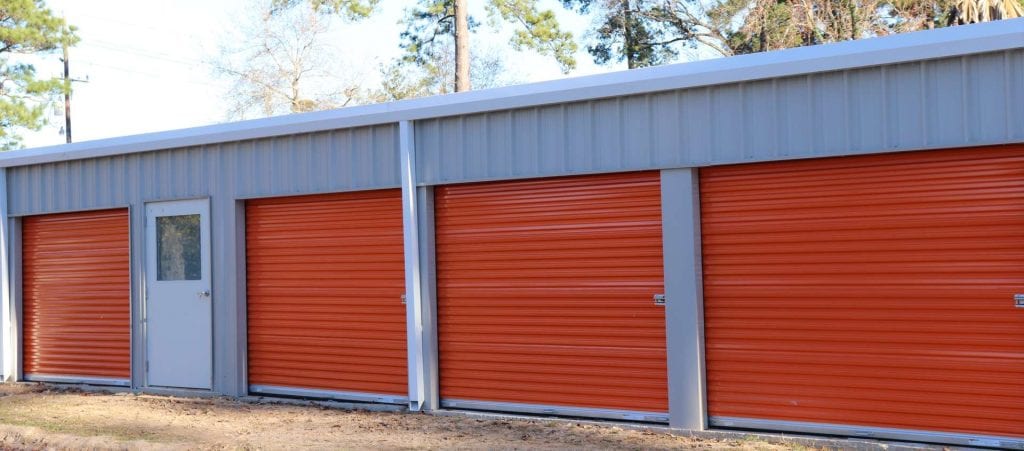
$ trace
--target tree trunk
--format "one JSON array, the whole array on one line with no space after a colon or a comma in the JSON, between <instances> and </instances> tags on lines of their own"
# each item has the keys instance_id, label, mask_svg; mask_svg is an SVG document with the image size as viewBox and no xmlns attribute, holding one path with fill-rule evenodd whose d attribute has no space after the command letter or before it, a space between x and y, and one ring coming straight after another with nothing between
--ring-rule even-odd
<instances>
[{"instance_id":1,"label":"tree trunk","mask_svg":"<svg viewBox=\"0 0 1024 451\"><path fill-rule=\"evenodd\" d=\"M455 30L455 58L456 62L455 81L455 92L469 91L471 89L470 78L469 28L468 23L467 0L454 0Z\"/></svg>"},{"instance_id":2,"label":"tree trunk","mask_svg":"<svg viewBox=\"0 0 1024 451\"><path fill-rule=\"evenodd\" d=\"M637 67L636 56L636 44L632 29L632 14L630 0L624 0L619 4L623 9L623 22L624 48L626 55L628 69L633 69Z\"/></svg>"}]
</instances>

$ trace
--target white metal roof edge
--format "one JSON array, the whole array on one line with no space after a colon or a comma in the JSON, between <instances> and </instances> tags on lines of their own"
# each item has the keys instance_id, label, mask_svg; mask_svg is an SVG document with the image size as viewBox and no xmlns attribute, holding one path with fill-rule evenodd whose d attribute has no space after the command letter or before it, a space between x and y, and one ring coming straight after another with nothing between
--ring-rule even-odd
<instances>
[{"instance_id":1,"label":"white metal roof edge","mask_svg":"<svg viewBox=\"0 0 1024 451\"><path fill-rule=\"evenodd\" d=\"M624 71L386 103L236 122L21 150L0 154L0 168L204 145L321 131L476 113L611 97L849 69L1024 48L1024 18L894 35L883 37Z\"/></svg>"}]
</instances>

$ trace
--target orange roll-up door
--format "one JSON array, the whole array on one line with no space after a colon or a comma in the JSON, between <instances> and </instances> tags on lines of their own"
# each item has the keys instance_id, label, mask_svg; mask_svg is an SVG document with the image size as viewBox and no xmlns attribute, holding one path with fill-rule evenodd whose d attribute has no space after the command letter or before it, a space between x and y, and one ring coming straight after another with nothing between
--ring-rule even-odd
<instances>
[{"instance_id":1,"label":"orange roll-up door","mask_svg":"<svg viewBox=\"0 0 1024 451\"><path fill-rule=\"evenodd\" d=\"M440 390L442 401L463 400L653 412L667 412L667 391L664 307L655 305L651 296L663 292L660 191L659 173L651 172L458 185L437 188L435 201Z\"/></svg>"},{"instance_id":2,"label":"orange roll-up door","mask_svg":"<svg viewBox=\"0 0 1024 451\"><path fill-rule=\"evenodd\" d=\"M355 393L385 394L405 396L407 392L405 309L400 298L404 292L404 271L401 191L397 190L372 191L251 200L246 203L246 233L248 340L248 378L250 387L285 387Z\"/></svg>"},{"instance_id":3,"label":"orange roll-up door","mask_svg":"<svg viewBox=\"0 0 1024 451\"><path fill-rule=\"evenodd\" d=\"M23 339L23 371L27 379L126 383L130 377L130 255L129 214L127 209L117 209L24 217L22 221Z\"/></svg>"},{"instance_id":4,"label":"orange roll-up door","mask_svg":"<svg viewBox=\"0 0 1024 451\"><path fill-rule=\"evenodd\" d=\"M728 424L731 417L1020 437L1024 434L1024 309L1014 308L1014 294L1024 292L1024 146L1010 146L716 167L700 170L707 360L708 406L713 424Z\"/></svg>"}]
</instances>

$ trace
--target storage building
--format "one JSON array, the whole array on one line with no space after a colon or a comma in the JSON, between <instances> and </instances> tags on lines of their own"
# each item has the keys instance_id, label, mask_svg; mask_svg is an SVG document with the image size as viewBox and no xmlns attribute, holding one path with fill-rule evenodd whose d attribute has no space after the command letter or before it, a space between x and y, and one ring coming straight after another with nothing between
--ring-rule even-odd
<instances>
[{"instance_id":1,"label":"storage building","mask_svg":"<svg viewBox=\"0 0 1024 451\"><path fill-rule=\"evenodd\" d=\"M401 404L413 410L463 409L573 416L660 423L683 429L734 428L1024 448L1024 18L886 37L412 100L11 152L0 156L0 242L4 379L121 386L155 393L293 396Z\"/></svg>"}]
</instances>

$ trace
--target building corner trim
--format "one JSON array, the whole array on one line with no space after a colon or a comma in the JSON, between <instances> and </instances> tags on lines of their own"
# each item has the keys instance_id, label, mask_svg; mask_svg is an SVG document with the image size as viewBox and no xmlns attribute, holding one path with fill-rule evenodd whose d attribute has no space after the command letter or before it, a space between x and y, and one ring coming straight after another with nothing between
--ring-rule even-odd
<instances>
[{"instance_id":1,"label":"building corner trim","mask_svg":"<svg viewBox=\"0 0 1024 451\"><path fill-rule=\"evenodd\" d=\"M2 356L2 364L0 368L0 382L12 382L16 380L17 355L16 336L16 316L14 298L12 291L11 277L10 226L8 215L8 206L6 169L1 169L0 174L0 292L0 311L0 356Z\"/></svg>"}]
</instances>

